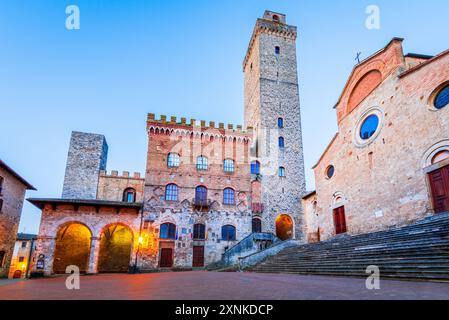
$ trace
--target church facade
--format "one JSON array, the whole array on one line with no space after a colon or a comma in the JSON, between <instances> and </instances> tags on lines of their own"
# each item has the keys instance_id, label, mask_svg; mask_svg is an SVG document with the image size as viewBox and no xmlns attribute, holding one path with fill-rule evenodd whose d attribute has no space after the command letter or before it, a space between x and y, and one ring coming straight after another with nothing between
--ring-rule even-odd
<instances>
[{"instance_id":1,"label":"church facade","mask_svg":"<svg viewBox=\"0 0 449 320\"><path fill-rule=\"evenodd\" d=\"M257 20L243 64L245 82L244 125L236 126L176 117L157 116L150 113L147 118L147 168L144 175L106 171L108 146L103 135L72 132L62 195L61 199L28 199L43 211L32 272L48 275L65 272L68 266L75 265L84 273L127 272L131 270L149 271L168 268L172 269L201 268L222 259L223 253L253 233L272 233L282 240L303 238L304 230L301 198L305 192L305 185L296 54L296 27L287 24L285 15L267 11L262 18Z\"/></svg>"},{"instance_id":2,"label":"church facade","mask_svg":"<svg viewBox=\"0 0 449 320\"><path fill-rule=\"evenodd\" d=\"M338 124L338 132L314 167L316 190L306 195L303 200L307 224L307 237L310 242L325 240L340 234L357 234L373 232L393 227L405 225L430 215L449 211L449 50L433 57L414 54L403 55L402 39L395 38L386 47L360 63L354 69L335 107Z\"/></svg>"}]
</instances>

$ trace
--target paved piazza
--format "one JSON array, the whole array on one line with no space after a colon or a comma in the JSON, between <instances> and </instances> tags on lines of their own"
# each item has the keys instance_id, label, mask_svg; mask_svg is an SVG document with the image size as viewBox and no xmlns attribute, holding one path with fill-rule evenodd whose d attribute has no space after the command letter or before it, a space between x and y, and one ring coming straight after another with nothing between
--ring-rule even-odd
<instances>
[{"instance_id":1,"label":"paved piazza","mask_svg":"<svg viewBox=\"0 0 449 320\"><path fill-rule=\"evenodd\" d=\"M81 277L81 288L77 291L70 291L65 288L65 277L32 280L8 283L0 286L0 299L67 299L124 299L151 300L155 299L166 300L303 300L362 299L366 300L379 299L393 300L398 299L449 299L449 284L441 283L407 282L381 280L381 290L375 291L366 290L364 279L287 275L243 273L185 272L182 273L167 273L128 275L123 274L86 276Z\"/></svg>"}]
</instances>

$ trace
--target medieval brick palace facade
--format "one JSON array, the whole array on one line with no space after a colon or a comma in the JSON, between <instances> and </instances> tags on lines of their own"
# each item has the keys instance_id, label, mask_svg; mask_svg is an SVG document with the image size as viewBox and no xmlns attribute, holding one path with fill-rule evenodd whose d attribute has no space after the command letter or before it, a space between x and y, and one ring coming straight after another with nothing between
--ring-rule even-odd
<instances>
[{"instance_id":1,"label":"medieval brick palace facade","mask_svg":"<svg viewBox=\"0 0 449 320\"><path fill-rule=\"evenodd\" d=\"M220 260L225 252L229 252L256 234L273 235L270 241L294 239L300 242L325 240L341 233L358 234L409 223L427 215L449 210L449 51L434 57L402 53L402 39L394 39L383 49L356 66L336 106L339 131L315 167L316 191L306 194L304 172L296 52L297 27L287 25L285 15L268 11L257 21L243 64L245 82L244 103L244 127L149 114L147 120L148 146L146 175L106 171L108 145L103 135L74 132L71 137L62 199L28 199L43 211L33 271L48 274L65 272L66 266L77 265L83 273L125 272L134 267L142 271L149 271L161 268L188 268L203 267Z\"/></svg>"}]
</instances>

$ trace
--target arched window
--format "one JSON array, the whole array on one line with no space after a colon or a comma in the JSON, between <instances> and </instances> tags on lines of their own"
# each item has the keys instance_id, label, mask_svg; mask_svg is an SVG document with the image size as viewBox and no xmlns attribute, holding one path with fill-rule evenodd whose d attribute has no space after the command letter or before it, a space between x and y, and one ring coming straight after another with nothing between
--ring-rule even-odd
<instances>
[{"instance_id":1,"label":"arched window","mask_svg":"<svg viewBox=\"0 0 449 320\"><path fill-rule=\"evenodd\" d=\"M284 122L283 118L278 118L278 128L280 128L280 129L284 128Z\"/></svg>"},{"instance_id":2,"label":"arched window","mask_svg":"<svg viewBox=\"0 0 449 320\"><path fill-rule=\"evenodd\" d=\"M129 203L134 203L136 200L136 190L132 188L127 188L124 192L123 197L123 201Z\"/></svg>"},{"instance_id":3,"label":"arched window","mask_svg":"<svg viewBox=\"0 0 449 320\"><path fill-rule=\"evenodd\" d=\"M3 187L4 179L4 178L0 176L0 195L1 195Z\"/></svg>"},{"instance_id":4,"label":"arched window","mask_svg":"<svg viewBox=\"0 0 449 320\"><path fill-rule=\"evenodd\" d=\"M223 194L223 203L226 205L234 205L235 203L235 193L233 189L231 188L225 188Z\"/></svg>"},{"instance_id":5,"label":"arched window","mask_svg":"<svg viewBox=\"0 0 449 320\"><path fill-rule=\"evenodd\" d=\"M326 177L329 179L331 179L333 176L335 172L335 170L334 166L330 165L326 170Z\"/></svg>"},{"instance_id":6,"label":"arched window","mask_svg":"<svg viewBox=\"0 0 449 320\"><path fill-rule=\"evenodd\" d=\"M222 227L222 240L225 241L235 241L236 239L236 230L234 226L230 225L226 225Z\"/></svg>"},{"instance_id":7,"label":"arched window","mask_svg":"<svg viewBox=\"0 0 449 320\"><path fill-rule=\"evenodd\" d=\"M203 224L195 224L193 230L193 239L196 240L205 240L205 225Z\"/></svg>"},{"instance_id":8,"label":"arched window","mask_svg":"<svg viewBox=\"0 0 449 320\"><path fill-rule=\"evenodd\" d=\"M208 160L207 158L203 156L199 156L198 158L197 156L197 170L203 171L208 169Z\"/></svg>"},{"instance_id":9,"label":"arched window","mask_svg":"<svg viewBox=\"0 0 449 320\"><path fill-rule=\"evenodd\" d=\"M435 154L435 155L432 159L432 164L434 164L442 161L449 158L449 150L444 150Z\"/></svg>"},{"instance_id":10,"label":"arched window","mask_svg":"<svg viewBox=\"0 0 449 320\"><path fill-rule=\"evenodd\" d=\"M235 169L234 164L234 160L230 159L225 159L224 162L224 172L229 173L233 173Z\"/></svg>"},{"instance_id":11,"label":"arched window","mask_svg":"<svg viewBox=\"0 0 449 320\"><path fill-rule=\"evenodd\" d=\"M313 212L316 213L317 213L317 201L313 201L312 206Z\"/></svg>"},{"instance_id":12,"label":"arched window","mask_svg":"<svg viewBox=\"0 0 449 320\"><path fill-rule=\"evenodd\" d=\"M441 90L437 95L435 99L434 104L435 108L440 109L441 109L449 105L449 86L447 86Z\"/></svg>"},{"instance_id":13,"label":"arched window","mask_svg":"<svg viewBox=\"0 0 449 320\"><path fill-rule=\"evenodd\" d=\"M3 205L3 199L0 199L0 215L2 213Z\"/></svg>"},{"instance_id":14,"label":"arched window","mask_svg":"<svg viewBox=\"0 0 449 320\"><path fill-rule=\"evenodd\" d=\"M173 184L170 184L166 186L165 195L165 200L168 201L178 201L178 193L179 189L177 185Z\"/></svg>"},{"instance_id":15,"label":"arched window","mask_svg":"<svg viewBox=\"0 0 449 320\"><path fill-rule=\"evenodd\" d=\"M180 163L180 158L179 154L175 153L171 153L168 155L167 162L167 166L170 168L174 168L179 167Z\"/></svg>"},{"instance_id":16,"label":"arched window","mask_svg":"<svg viewBox=\"0 0 449 320\"><path fill-rule=\"evenodd\" d=\"M279 16L277 15L273 15L272 17L274 22L279 22Z\"/></svg>"},{"instance_id":17,"label":"arched window","mask_svg":"<svg viewBox=\"0 0 449 320\"><path fill-rule=\"evenodd\" d=\"M160 238L163 239L176 239L176 225L175 225L171 223L165 223L160 226Z\"/></svg>"},{"instance_id":18,"label":"arched window","mask_svg":"<svg viewBox=\"0 0 449 320\"><path fill-rule=\"evenodd\" d=\"M369 94L375 90L378 85L382 82L382 73L378 70L371 70L362 77L355 86L352 91L350 95L349 100L347 104L347 113L348 113L354 110Z\"/></svg>"},{"instance_id":19,"label":"arched window","mask_svg":"<svg viewBox=\"0 0 449 320\"><path fill-rule=\"evenodd\" d=\"M369 116L363 121L363 122L360 129L360 136L363 140L367 140L371 138L376 132L379 126L379 118L377 115L373 114Z\"/></svg>"},{"instance_id":20,"label":"arched window","mask_svg":"<svg viewBox=\"0 0 449 320\"><path fill-rule=\"evenodd\" d=\"M207 188L203 186L197 186L195 190L195 201L196 205L200 205L204 206L207 205Z\"/></svg>"},{"instance_id":21,"label":"arched window","mask_svg":"<svg viewBox=\"0 0 449 320\"><path fill-rule=\"evenodd\" d=\"M279 170L278 175L279 173L279 177L286 177L286 172L284 167L280 167Z\"/></svg>"},{"instance_id":22,"label":"arched window","mask_svg":"<svg viewBox=\"0 0 449 320\"><path fill-rule=\"evenodd\" d=\"M275 54L278 55L280 54L280 48L281 47L277 46L275 48Z\"/></svg>"},{"instance_id":23,"label":"arched window","mask_svg":"<svg viewBox=\"0 0 449 320\"><path fill-rule=\"evenodd\" d=\"M260 162L256 161L253 161L251 164L251 174L260 174Z\"/></svg>"},{"instance_id":24,"label":"arched window","mask_svg":"<svg viewBox=\"0 0 449 320\"><path fill-rule=\"evenodd\" d=\"M255 233L261 233L262 231L262 222L260 218L253 218L252 221L252 232Z\"/></svg>"},{"instance_id":25,"label":"arched window","mask_svg":"<svg viewBox=\"0 0 449 320\"><path fill-rule=\"evenodd\" d=\"M278 141L279 145L280 148L284 148L285 146L285 141L283 137L279 137Z\"/></svg>"}]
</instances>

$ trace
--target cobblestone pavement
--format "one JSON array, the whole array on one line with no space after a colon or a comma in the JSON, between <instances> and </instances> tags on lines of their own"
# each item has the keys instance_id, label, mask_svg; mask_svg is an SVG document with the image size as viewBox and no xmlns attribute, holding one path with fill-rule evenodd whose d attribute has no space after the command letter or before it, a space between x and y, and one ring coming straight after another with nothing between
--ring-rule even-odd
<instances>
[{"instance_id":1,"label":"cobblestone pavement","mask_svg":"<svg viewBox=\"0 0 449 320\"><path fill-rule=\"evenodd\" d=\"M449 299L449 284L441 283L407 282L381 280L381 290L375 291L366 290L364 279L290 275L239 273L185 272L183 273L169 273L126 275L107 275L85 276L81 277L81 290L73 291L67 290L65 286L65 277L29 280L0 286L0 299L140 299L201 300L305 300L362 299L366 300L377 299Z\"/></svg>"}]
</instances>

